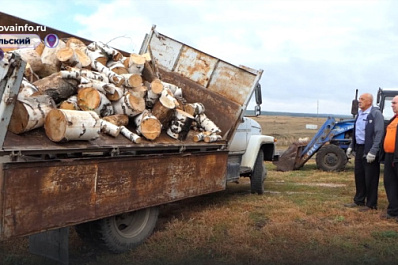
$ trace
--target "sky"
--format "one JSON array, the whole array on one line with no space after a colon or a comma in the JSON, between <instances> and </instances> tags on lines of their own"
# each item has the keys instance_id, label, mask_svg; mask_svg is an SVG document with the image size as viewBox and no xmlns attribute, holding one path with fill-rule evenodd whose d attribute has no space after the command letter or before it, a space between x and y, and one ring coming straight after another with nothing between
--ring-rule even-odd
<instances>
[{"instance_id":1,"label":"sky","mask_svg":"<svg viewBox=\"0 0 398 265\"><path fill-rule=\"evenodd\" d=\"M359 94L370 93L376 98L378 88L398 88L398 17L395 12L398 8L398 1L392 0L346 0L342 1L334 0L278 0L184 0L111 0L107 1L79 0L64 1L50 0L14 0L0 6L0 11L95 41L103 41L114 47L125 51L138 53L143 39L154 24L161 33L235 65L243 65L264 71L261 80L263 102L262 111L350 115L352 101L355 95L355 90L359 89ZM253 101L248 108L253 109Z\"/></svg>"}]
</instances>

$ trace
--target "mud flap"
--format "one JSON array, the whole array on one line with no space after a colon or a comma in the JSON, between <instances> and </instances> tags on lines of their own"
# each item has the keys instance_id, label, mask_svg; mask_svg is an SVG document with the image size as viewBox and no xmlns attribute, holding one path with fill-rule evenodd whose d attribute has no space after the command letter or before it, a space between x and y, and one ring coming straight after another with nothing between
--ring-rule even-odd
<instances>
[{"instance_id":1,"label":"mud flap","mask_svg":"<svg viewBox=\"0 0 398 265\"><path fill-rule=\"evenodd\" d=\"M68 239L69 233L69 227L59 228L61 229L52 230L29 236L29 249L30 253L51 259L56 261L63 265L68 265L69 263Z\"/></svg>"}]
</instances>

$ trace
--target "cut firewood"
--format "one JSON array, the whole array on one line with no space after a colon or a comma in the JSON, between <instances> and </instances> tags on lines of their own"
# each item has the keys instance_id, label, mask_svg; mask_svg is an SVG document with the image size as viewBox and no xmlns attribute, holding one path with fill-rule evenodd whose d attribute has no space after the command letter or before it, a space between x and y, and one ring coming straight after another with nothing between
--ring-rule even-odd
<instances>
[{"instance_id":1,"label":"cut firewood","mask_svg":"<svg viewBox=\"0 0 398 265\"><path fill-rule=\"evenodd\" d=\"M100 129L100 121L98 116L95 112L91 111L82 111L68 110L54 109L49 112L45 120L44 129L45 127L45 132L49 139L55 142L67 141L74 140L93 140L99 137Z\"/></svg>"},{"instance_id":2,"label":"cut firewood","mask_svg":"<svg viewBox=\"0 0 398 265\"><path fill-rule=\"evenodd\" d=\"M41 56L45 47L45 45L43 41L41 42L36 46L35 50L39 56Z\"/></svg>"},{"instance_id":3,"label":"cut firewood","mask_svg":"<svg viewBox=\"0 0 398 265\"><path fill-rule=\"evenodd\" d=\"M79 91L82 88L92 87L96 89L102 93L106 95L107 98L111 101L116 101L120 99L124 94L124 88L122 87L117 87L113 84L100 81L96 80L86 80L81 82L81 83L78 87ZM88 81L87 83L85 82Z\"/></svg>"},{"instance_id":4,"label":"cut firewood","mask_svg":"<svg viewBox=\"0 0 398 265\"><path fill-rule=\"evenodd\" d=\"M38 88L27 80L26 78L23 78L19 91L17 98L19 100L29 97L38 92Z\"/></svg>"},{"instance_id":5,"label":"cut firewood","mask_svg":"<svg viewBox=\"0 0 398 265\"><path fill-rule=\"evenodd\" d=\"M59 49L56 54L57 58L62 64L67 65L73 67L82 68L82 65L81 65L77 56L75 53L75 51L70 47L66 47Z\"/></svg>"},{"instance_id":6,"label":"cut firewood","mask_svg":"<svg viewBox=\"0 0 398 265\"><path fill-rule=\"evenodd\" d=\"M127 126L129 122L129 117L127 115L123 114L115 114L113 115L107 116L102 118L102 119L107 121L117 126Z\"/></svg>"},{"instance_id":7,"label":"cut firewood","mask_svg":"<svg viewBox=\"0 0 398 265\"><path fill-rule=\"evenodd\" d=\"M140 74L123 74L121 75L125 78L125 82L124 85L130 87L135 88L133 87L138 87L143 85L143 80Z\"/></svg>"},{"instance_id":8,"label":"cut firewood","mask_svg":"<svg viewBox=\"0 0 398 265\"><path fill-rule=\"evenodd\" d=\"M106 54L105 54L100 50L91 50L87 47L85 51L87 55L90 58L91 62L91 66L93 62L96 61L100 62L102 65L106 65L107 64L108 58Z\"/></svg>"},{"instance_id":9,"label":"cut firewood","mask_svg":"<svg viewBox=\"0 0 398 265\"><path fill-rule=\"evenodd\" d=\"M101 132L105 133L106 134L110 135L114 137L117 137L119 134L121 130L121 127L118 126L103 119L100 119L100 124Z\"/></svg>"},{"instance_id":10,"label":"cut firewood","mask_svg":"<svg viewBox=\"0 0 398 265\"><path fill-rule=\"evenodd\" d=\"M146 100L146 105L148 108L152 108L160 96L164 88L162 82L158 79L154 79L151 83L145 82L146 85L149 86L145 100Z\"/></svg>"},{"instance_id":11,"label":"cut firewood","mask_svg":"<svg viewBox=\"0 0 398 265\"><path fill-rule=\"evenodd\" d=\"M143 70L144 66L144 65L146 61L145 57L142 56L134 53L131 53L128 62L128 69L129 73L136 74L141 74Z\"/></svg>"},{"instance_id":12,"label":"cut firewood","mask_svg":"<svg viewBox=\"0 0 398 265\"><path fill-rule=\"evenodd\" d=\"M176 107L175 103L175 99L166 91L168 90L164 90L161 95L159 99L154 105L152 109L152 113L161 123L164 129L165 128L166 128L171 120L173 116L175 107Z\"/></svg>"},{"instance_id":13,"label":"cut firewood","mask_svg":"<svg viewBox=\"0 0 398 265\"><path fill-rule=\"evenodd\" d=\"M184 105L184 111L195 117L196 116L205 112L205 108L203 104L201 103L189 103Z\"/></svg>"},{"instance_id":14,"label":"cut firewood","mask_svg":"<svg viewBox=\"0 0 398 265\"><path fill-rule=\"evenodd\" d=\"M38 89L42 94L46 94L53 98L56 103L60 103L62 101L67 99L71 96L77 93L78 81L74 79L70 79L62 78L61 74L57 73L53 74L43 78L33 83Z\"/></svg>"},{"instance_id":15,"label":"cut firewood","mask_svg":"<svg viewBox=\"0 0 398 265\"><path fill-rule=\"evenodd\" d=\"M134 133L129 130L124 126L121 126L121 129L120 133L133 142L138 144L141 143L141 137L138 135Z\"/></svg>"},{"instance_id":16,"label":"cut firewood","mask_svg":"<svg viewBox=\"0 0 398 265\"><path fill-rule=\"evenodd\" d=\"M140 135L144 136L146 139L150 140L154 140L159 137L159 136L161 132L162 126L159 120L153 115L152 115L150 111L146 109L139 115L134 119L135 124L137 127L137 133Z\"/></svg>"},{"instance_id":17,"label":"cut firewood","mask_svg":"<svg viewBox=\"0 0 398 265\"><path fill-rule=\"evenodd\" d=\"M221 133L221 131L217 125L204 114L206 113L201 113L195 117L195 119L198 123L200 127L201 127L206 131L208 131L217 134L217 133Z\"/></svg>"},{"instance_id":18,"label":"cut firewood","mask_svg":"<svg viewBox=\"0 0 398 265\"><path fill-rule=\"evenodd\" d=\"M26 48L27 49L19 49L12 51L15 53L19 54L23 60L29 64L33 72L35 72L35 73L39 71L43 68L43 65L40 54L34 49L30 49Z\"/></svg>"},{"instance_id":19,"label":"cut firewood","mask_svg":"<svg viewBox=\"0 0 398 265\"><path fill-rule=\"evenodd\" d=\"M56 108L55 104L51 97L47 95L40 95L36 96L27 97L23 99L17 100L15 104L14 109L9 125L8 129L12 132L16 134L20 134L43 126L46 116L52 109Z\"/></svg>"},{"instance_id":20,"label":"cut firewood","mask_svg":"<svg viewBox=\"0 0 398 265\"><path fill-rule=\"evenodd\" d=\"M113 107L115 112L115 114L124 114L129 116L130 117L134 117L138 115L144 111L145 109L145 101L143 98L137 97L128 92L117 101L112 102Z\"/></svg>"},{"instance_id":21,"label":"cut firewood","mask_svg":"<svg viewBox=\"0 0 398 265\"><path fill-rule=\"evenodd\" d=\"M82 110L87 111L93 111L102 117L112 115L114 114L114 110L112 105L105 95L94 88L83 88L79 90L77 97L78 101L78 105Z\"/></svg>"},{"instance_id":22,"label":"cut firewood","mask_svg":"<svg viewBox=\"0 0 398 265\"><path fill-rule=\"evenodd\" d=\"M175 109L173 118L170 123L170 125L167 131L167 134L171 137L175 139L181 140L185 140L189 132L192 122L194 119L194 117L187 113L179 109Z\"/></svg>"},{"instance_id":23,"label":"cut firewood","mask_svg":"<svg viewBox=\"0 0 398 265\"><path fill-rule=\"evenodd\" d=\"M80 110L80 109L77 103L77 95L73 95L66 100L60 103L59 109L76 110Z\"/></svg>"},{"instance_id":24,"label":"cut firewood","mask_svg":"<svg viewBox=\"0 0 398 265\"><path fill-rule=\"evenodd\" d=\"M114 61L110 60L112 61L108 61L106 65L109 69L117 74L121 75L130 73L128 71L128 70L121 61Z\"/></svg>"},{"instance_id":25,"label":"cut firewood","mask_svg":"<svg viewBox=\"0 0 398 265\"><path fill-rule=\"evenodd\" d=\"M82 68L90 68L91 66L91 61L90 57L86 54L85 49L75 49L74 51Z\"/></svg>"},{"instance_id":26,"label":"cut firewood","mask_svg":"<svg viewBox=\"0 0 398 265\"><path fill-rule=\"evenodd\" d=\"M103 53L107 55L107 57L113 59L111 60L117 61L121 60L123 57L123 56L120 52L104 43L97 41L99 42L94 42L89 44L86 48L92 51L96 51L99 50ZM106 65L106 63L103 64Z\"/></svg>"},{"instance_id":27,"label":"cut firewood","mask_svg":"<svg viewBox=\"0 0 398 265\"><path fill-rule=\"evenodd\" d=\"M213 134L209 135L208 135L204 137L204 141L208 143L210 142L214 142L218 141L222 139L221 135Z\"/></svg>"},{"instance_id":28,"label":"cut firewood","mask_svg":"<svg viewBox=\"0 0 398 265\"><path fill-rule=\"evenodd\" d=\"M66 67L66 70L59 71L62 77L62 78L73 79L75 79L82 83L87 83L91 80L89 80L85 82L82 81L82 78L96 80L108 83L108 81L106 77L105 77L101 74L97 72L92 71L88 69L82 69L71 67Z\"/></svg>"},{"instance_id":29,"label":"cut firewood","mask_svg":"<svg viewBox=\"0 0 398 265\"><path fill-rule=\"evenodd\" d=\"M137 97L145 98L147 91L147 87L145 86L139 86L137 87L131 88L127 88L128 92L129 92L133 95Z\"/></svg>"},{"instance_id":30,"label":"cut firewood","mask_svg":"<svg viewBox=\"0 0 398 265\"><path fill-rule=\"evenodd\" d=\"M31 83L32 83L40 79L40 78L33 70L30 64L28 63L27 62L24 72L24 78L25 76L27 80Z\"/></svg>"},{"instance_id":31,"label":"cut firewood","mask_svg":"<svg viewBox=\"0 0 398 265\"><path fill-rule=\"evenodd\" d=\"M117 86L121 86L125 82L125 78L121 75L119 75L112 71L107 67L101 63L97 61L92 61L91 67L97 71L104 74L109 80L109 81Z\"/></svg>"},{"instance_id":32,"label":"cut firewood","mask_svg":"<svg viewBox=\"0 0 398 265\"><path fill-rule=\"evenodd\" d=\"M70 37L66 42L66 47L69 47L73 49L74 50L84 50L86 47L86 45L79 39L72 37Z\"/></svg>"},{"instance_id":33,"label":"cut firewood","mask_svg":"<svg viewBox=\"0 0 398 265\"><path fill-rule=\"evenodd\" d=\"M59 50L65 47L65 43L61 40L59 40L57 47L53 48L52 48L45 46L41 55L41 60L43 65L41 69L35 72L42 78L48 76L59 71L60 71L61 63L58 59L56 54L58 50Z\"/></svg>"},{"instance_id":34,"label":"cut firewood","mask_svg":"<svg viewBox=\"0 0 398 265\"><path fill-rule=\"evenodd\" d=\"M210 135L213 133L205 131L203 132L201 132L193 136L193 141L195 142L204 141L205 137Z\"/></svg>"},{"instance_id":35,"label":"cut firewood","mask_svg":"<svg viewBox=\"0 0 398 265\"><path fill-rule=\"evenodd\" d=\"M163 86L165 89L169 89L172 93L172 95L176 98L182 98L182 89L179 87L173 84L165 82L162 81Z\"/></svg>"}]
</instances>

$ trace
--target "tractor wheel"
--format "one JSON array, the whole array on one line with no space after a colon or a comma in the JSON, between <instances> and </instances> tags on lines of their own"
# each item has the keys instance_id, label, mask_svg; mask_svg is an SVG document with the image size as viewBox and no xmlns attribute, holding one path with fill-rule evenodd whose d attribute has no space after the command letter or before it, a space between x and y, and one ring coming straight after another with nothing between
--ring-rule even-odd
<instances>
[{"instance_id":1,"label":"tractor wheel","mask_svg":"<svg viewBox=\"0 0 398 265\"><path fill-rule=\"evenodd\" d=\"M343 149L333 144L323 146L317 153L316 158L316 163L318 168L325 171L339 171L344 170L345 166L347 162L347 157Z\"/></svg>"},{"instance_id":2,"label":"tractor wheel","mask_svg":"<svg viewBox=\"0 0 398 265\"><path fill-rule=\"evenodd\" d=\"M251 185L251 193L256 193L260 195L264 193L264 181L266 177L267 173L266 168L264 162L264 155L262 151L260 150L257 157L250 179Z\"/></svg>"}]
</instances>

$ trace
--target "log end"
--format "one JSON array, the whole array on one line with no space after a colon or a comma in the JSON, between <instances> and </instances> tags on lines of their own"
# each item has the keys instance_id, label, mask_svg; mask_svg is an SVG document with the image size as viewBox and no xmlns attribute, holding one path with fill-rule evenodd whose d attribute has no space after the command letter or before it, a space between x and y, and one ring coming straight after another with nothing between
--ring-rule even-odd
<instances>
[{"instance_id":1,"label":"log end","mask_svg":"<svg viewBox=\"0 0 398 265\"><path fill-rule=\"evenodd\" d=\"M67 120L62 111L57 109L53 109L55 110L52 110L48 113L44 124L45 132L47 136L51 141L58 142L64 140L65 136L66 126Z\"/></svg>"}]
</instances>

